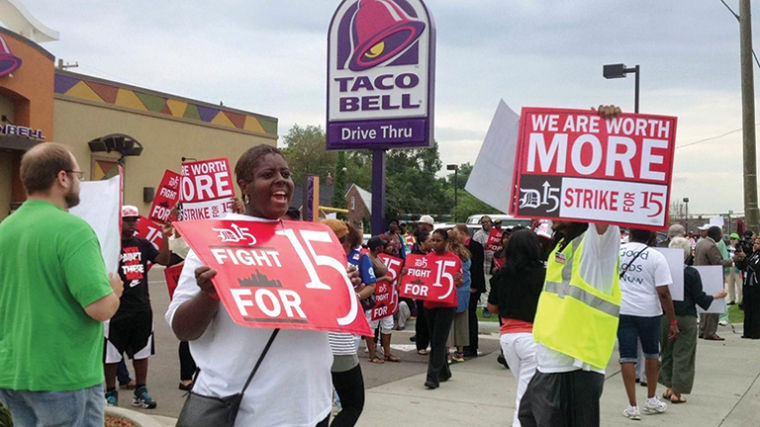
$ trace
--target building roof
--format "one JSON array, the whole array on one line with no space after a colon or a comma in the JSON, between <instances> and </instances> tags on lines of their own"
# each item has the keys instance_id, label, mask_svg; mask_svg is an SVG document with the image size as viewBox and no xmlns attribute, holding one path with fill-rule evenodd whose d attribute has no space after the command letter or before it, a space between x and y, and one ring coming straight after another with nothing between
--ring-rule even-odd
<instances>
[{"instance_id":1,"label":"building roof","mask_svg":"<svg viewBox=\"0 0 760 427\"><path fill-rule=\"evenodd\" d=\"M277 118L191 99L86 75L55 69L55 95L80 99L91 102L108 104L132 110L162 114L179 119L205 123L257 134L276 139L278 122Z\"/></svg>"},{"instance_id":2,"label":"building roof","mask_svg":"<svg viewBox=\"0 0 760 427\"><path fill-rule=\"evenodd\" d=\"M346 193L346 197L347 197L352 188L357 188L356 189L364 204L368 212L371 216L372 200L372 193L360 187L353 182L349 187Z\"/></svg>"}]
</instances>

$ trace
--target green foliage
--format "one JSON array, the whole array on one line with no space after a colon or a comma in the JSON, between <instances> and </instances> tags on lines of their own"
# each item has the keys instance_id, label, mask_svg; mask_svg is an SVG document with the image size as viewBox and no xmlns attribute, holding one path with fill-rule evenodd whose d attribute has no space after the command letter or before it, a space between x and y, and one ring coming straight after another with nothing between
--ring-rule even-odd
<instances>
[{"instance_id":1,"label":"green foliage","mask_svg":"<svg viewBox=\"0 0 760 427\"><path fill-rule=\"evenodd\" d=\"M451 214L454 207L454 173L441 178L437 177L443 166L436 143L431 149L402 149L386 150L386 219L398 218L401 213ZM302 184L307 173L319 175L324 182L329 171L333 173L335 189L331 203L335 207L345 207L345 194L348 184L353 183L371 192L372 187L372 153L368 151L327 151L325 147L325 133L320 127L308 125L304 127L295 124L283 139L285 146L284 150L296 184ZM495 209L481 202L465 191L464 187L472 169L472 164L466 163L460 166L456 181L458 202L455 213L458 221L463 221L470 215L478 213L495 212Z\"/></svg>"},{"instance_id":2,"label":"green foliage","mask_svg":"<svg viewBox=\"0 0 760 427\"><path fill-rule=\"evenodd\" d=\"M325 147L325 134L321 127L309 125L302 127L296 124L290 129L288 133L282 140L286 146L283 150L287 159L293 175L293 180L296 185L303 184L307 174L319 175L323 183L326 178L328 173L334 169L337 155L335 151L327 151Z\"/></svg>"}]
</instances>

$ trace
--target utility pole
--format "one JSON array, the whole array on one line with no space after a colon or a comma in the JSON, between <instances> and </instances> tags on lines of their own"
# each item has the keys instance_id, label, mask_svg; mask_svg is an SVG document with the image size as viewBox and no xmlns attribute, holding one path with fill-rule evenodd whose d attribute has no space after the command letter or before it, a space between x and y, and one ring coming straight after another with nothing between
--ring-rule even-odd
<instances>
[{"instance_id":1,"label":"utility pole","mask_svg":"<svg viewBox=\"0 0 760 427\"><path fill-rule=\"evenodd\" d=\"M743 154L743 178L745 222L748 228L756 232L760 231L760 212L758 208L755 126L752 52L750 0L740 0L740 15L739 19L740 31L741 75L742 104Z\"/></svg>"}]
</instances>

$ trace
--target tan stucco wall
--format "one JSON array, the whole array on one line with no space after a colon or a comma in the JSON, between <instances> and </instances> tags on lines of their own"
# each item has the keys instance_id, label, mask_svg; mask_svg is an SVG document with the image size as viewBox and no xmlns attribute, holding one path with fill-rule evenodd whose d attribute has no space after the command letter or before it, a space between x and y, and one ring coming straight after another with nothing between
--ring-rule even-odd
<instances>
[{"instance_id":1,"label":"tan stucco wall","mask_svg":"<svg viewBox=\"0 0 760 427\"><path fill-rule=\"evenodd\" d=\"M11 186L10 186L12 174L12 162L13 156L12 152L0 150L0 183L3 183L0 186L0 220L7 216L11 201Z\"/></svg>"},{"instance_id":2,"label":"tan stucco wall","mask_svg":"<svg viewBox=\"0 0 760 427\"><path fill-rule=\"evenodd\" d=\"M233 170L237 159L248 148L263 143L275 146L277 140L241 130L232 130L218 126L201 124L184 119L177 119L151 112L138 112L121 107L90 103L69 98L63 95L56 95L54 106L55 141L68 145L76 157L88 180L91 176L91 155L102 156L106 153L91 153L87 143L96 138L114 133L121 133L131 136L143 145L143 152L139 157L129 156L125 158L124 203L139 206L141 214L147 216L150 203L143 203L143 187L158 187L165 170L170 169L180 173L181 156L200 160L221 157L227 157ZM108 157L118 159L118 153L111 153ZM235 185L235 192L239 197L239 189Z\"/></svg>"}]
</instances>

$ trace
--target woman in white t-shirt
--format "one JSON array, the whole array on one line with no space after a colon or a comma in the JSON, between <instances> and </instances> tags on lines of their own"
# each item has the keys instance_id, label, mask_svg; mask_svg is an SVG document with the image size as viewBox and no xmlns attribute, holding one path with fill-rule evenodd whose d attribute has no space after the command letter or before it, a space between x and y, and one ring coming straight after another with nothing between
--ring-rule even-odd
<instances>
[{"instance_id":1,"label":"woman in white t-shirt","mask_svg":"<svg viewBox=\"0 0 760 427\"><path fill-rule=\"evenodd\" d=\"M190 341L190 349L200 370L192 391L203 395L221 397L239 393L272 333L272 329L248 328L235 324L219 300L211 280L216 272L201 263L192 250L188 255L173 299L166 314L166 319L179 339ZM333 360L326 332L303 330L280 330L244 395L235 421L236 426L271 426L278 425L303 426L326 425L331 408L332 390L330 368ZM269 145L260 145L247 150L236 163L235 172L245 205L245 215L232 215L227 217L267 222L279 220L287 211L294 187L287 163L281 151Z\"/></svg>"}]
</instances>

